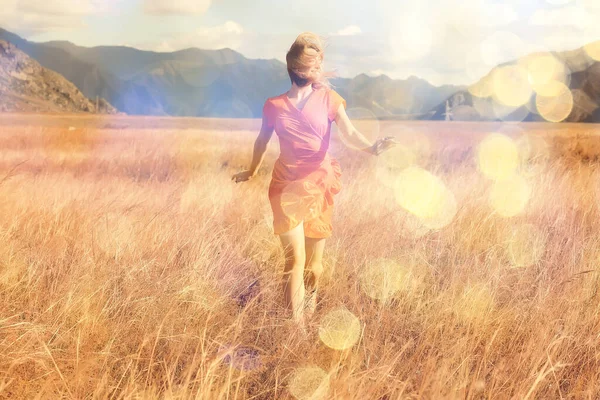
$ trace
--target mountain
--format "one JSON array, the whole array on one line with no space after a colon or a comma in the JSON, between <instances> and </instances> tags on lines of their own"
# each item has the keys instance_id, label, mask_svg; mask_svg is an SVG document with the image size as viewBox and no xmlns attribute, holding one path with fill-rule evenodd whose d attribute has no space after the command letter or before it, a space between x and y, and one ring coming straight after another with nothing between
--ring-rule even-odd
<instances>
[{"instance_id":1,"label":"mountain","mask_svg":"<svg viewBox=\"0 0 600 400\"><path fill-rule=\"evenodd\" d=\"M456 120L548 121L555 122L600 122L600 63L595 53L600 47L600 41L575 50L558 52L533 53L516 60L499 65L467 89L456 92L435 107L433 119L444 119L448 113Z\"/></svg>"},{"instance_id":2,"label":"mountain","mask_svg":"<svg viewBox=\"0 0 600 400\"><path fill-rule=\"evenodd\" d=\"M99 99L97 108L96 103L85 97L77 87L59 74L42 66L10 43L5 41L0 41L0 111L53 112L83 112L116 113L116 109L103 99Z\"/></svg>"},{"instance_id":3,"label":"mountain","mask_svg":"<svg viewBox=\"0 0 600 400\"><path fill-rule=\"evenodd\" d=\"M285 64L277 60L249 59L231 49L207 50L192 48L169 53L145 51L123 46L105 46L86 48L64 41L41 43L29 42L10 32L0 29L0 38L13 43L43 66L59 72L72 82L89 98L104 97L120 111L130 114L223 117L260 117L265 99L288 91L290 83ZM424 118L437 105L454 93L465 88L450 86L436 87L423 80L413 77L406 80L394 80L384 75L373 77L362 74L352 79L340 78L331 80L335 89L347 99L350 108L356 108L358 113L384 118Z\"/></svg>"}]
</instances>

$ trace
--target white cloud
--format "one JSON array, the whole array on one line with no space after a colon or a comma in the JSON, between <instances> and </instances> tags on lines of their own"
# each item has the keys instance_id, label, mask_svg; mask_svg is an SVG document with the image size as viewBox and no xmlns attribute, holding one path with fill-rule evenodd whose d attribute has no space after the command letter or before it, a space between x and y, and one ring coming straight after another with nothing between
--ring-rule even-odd
<instances>
[{"instance_id":1,"label":"white cloud","mask_svg":"<svg viewBox=\"0 0 600 400\"><path fill-rule=\"evenodd\" d=\"M2 6L0 10L0 26L24 35L33 35L46 32L69 31L85 27L84 18L91 15L98 15L117 10L122 2L127 0L46 0L42 1L36 0L2 0Z\"/></svg>"},{"instance_id":2,"label":"white cloud","mask_svg":"<svg viewBox=\"0 0 600 400\"><path fill-rule=\"evenodd\" d=\"M210 0L144 0L144 11L150 14L163 15L175 15L198 14L203 14L210 8L212 1Z\"/></svg>"},{"instance_id":3,"label":"white cloud","mask_svg":"<svg viewBox=\"0 0 600 400\"><path fill-rule=\"evenodd\" d=\"M551 9L538 9L532 16L529 21L529 25L540 26L565 27L571 27L579 29L586 29L592 22L592 15L589 11L582 7L576 6L568 6L564 7Z\"/></svg>"},{"instance_id":4,"label":"white cloud","mask_svg":"<svg viewBox=\"0 0 600 400\"><path fill-rule=\"evenodd\" d=\"M239 24L233 21L227 21L224 24L210 27L203 27L189 33L173 35L160 41L159 43L141 45L141 47L155 51L168 52L193 47L204 49L216 49L227 48L238 49L242 42L244 34L244 28Z\"/></svg>"},{"instance_id":5,"label":"white cloud","mask_svg":"<svg viewBox=\"0 0 600 400\"><path fill-rule=\"evenodd\" d=\"M497 27L508 25L518 20L519 16L514 8L511 4L493 3L487 4L481 8L482 18L476 20L480 26Z\"/></svg>"},{"instance_id":6,"label":"white cloud","mask_svg":"<svg viewBox=\"0 0 600 400\"><path fill-rule=\"evenodd\" d=\"M356 25L350 25L340 30L335 33L330 34L332 35L341 36L351 36L356 35L362 33L362 31L360 27Z\"/></svg>"}]
</instances>

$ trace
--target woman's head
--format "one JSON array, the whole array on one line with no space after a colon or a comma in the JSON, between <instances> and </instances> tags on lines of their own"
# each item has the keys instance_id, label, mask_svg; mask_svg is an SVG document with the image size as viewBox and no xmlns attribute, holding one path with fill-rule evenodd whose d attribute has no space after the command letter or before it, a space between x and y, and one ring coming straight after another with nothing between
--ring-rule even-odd
<instances>
[{"instance_id":1,"label":"woman's head","mask_svg":"<svg viewBox=\"0 0 600 400\"><path fill-rule=\"evenodd\" d=\"M301 87L311 84L317 87L330 87L329 78L334 75L329 72L325 72L323 68L324 52L325 45L323 40L316 34L309 32L304 32L299 35L294 42L286 55L287 67L291 82Z\"/></svg>"}]
</instances>

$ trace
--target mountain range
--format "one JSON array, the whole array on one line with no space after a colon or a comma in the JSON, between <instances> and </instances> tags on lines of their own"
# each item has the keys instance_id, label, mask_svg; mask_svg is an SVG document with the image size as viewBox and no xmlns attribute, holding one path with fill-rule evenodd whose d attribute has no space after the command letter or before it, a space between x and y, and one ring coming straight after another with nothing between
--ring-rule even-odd
<instances>
[{"instance_id":1,"label":"mountain range","mask_svg":"<svg viewBox=\"0 0 600 400\"><path fill-rule=\"evenodd\" d=\"M275 59L249 59L232 49L206 50L191 48L169 53L146 51L124 46L81 47L65 40L40 43L28 41L13 33L0 29L0 39L10 42L43 66L60 74L70 81L88 98L104 98L121 112L134 115L154 115L259 118L264 101L289 89L290 83L285 64ZM528 121L543 120L535 108L536 93L532 92L526 104L515 107L498 107L492 95L478 93L474 88L488 86L501 69L522 63L524 58L493 67L488 74L470 86L435 86L422 79L413 76L401 81L385 75L373 77L361 74L353 78L336 78L331 81L335 89L347 100L351 117L391 119L524 120ZM600 121L600 64L586 55L583 48L567 52L553 52L552 56L569 69L569 83L573 96L573 108L566 121Z\"/></svg>"},{"instance_id":2,"label":"mountain range","mask_svg":"<svg viewBox=\"0 0 600 400\"><path fill-rule=\"evenodd\" d=\"M28 41L13 33L0 29L0 39L10 42L45 67L59 73L72 82L89 98L103 97L120 111L128 114L221 117L260 117L265 99L288 91L290 83L285 64L275 59L249 59L232 49L204 50L194 48L168 53L145 51L122 46L81 47L65 41L39 43ZM412 77L406 80L395 80L385 75L373 77L362 74L352 79L336 78L331 81L334 87L360 115L382 118L406 117L419 118L428 116L432 109L450 96L463 88L449 85L437 87L422 79Z\"/></svg>"}]
</instances>

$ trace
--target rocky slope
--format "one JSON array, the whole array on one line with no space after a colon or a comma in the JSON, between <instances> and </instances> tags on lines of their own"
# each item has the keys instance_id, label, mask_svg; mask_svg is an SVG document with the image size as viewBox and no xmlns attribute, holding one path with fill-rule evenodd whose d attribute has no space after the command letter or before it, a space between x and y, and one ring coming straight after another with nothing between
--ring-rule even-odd
<instances>
[{"instance_id":1,"label":"rocky slope","mask_svg":"<svg viewBox=\"0 0 600 400\"><path fill-rule=\"evenodd\" d=\"M72 112L105 113L112 114L118 111L105 100L98 98L98 109L95 102L85 97L75 85L56 72L43 67L36 61L21 51L14 45L5 41L0 41L0 111L23 112Z\"/></svg>"}]
</instances>

